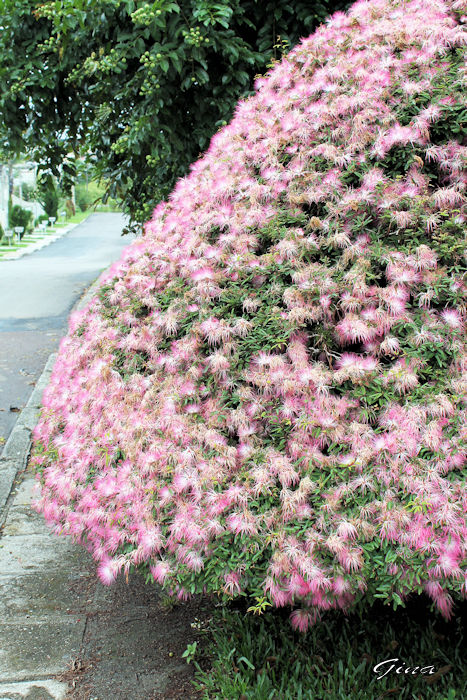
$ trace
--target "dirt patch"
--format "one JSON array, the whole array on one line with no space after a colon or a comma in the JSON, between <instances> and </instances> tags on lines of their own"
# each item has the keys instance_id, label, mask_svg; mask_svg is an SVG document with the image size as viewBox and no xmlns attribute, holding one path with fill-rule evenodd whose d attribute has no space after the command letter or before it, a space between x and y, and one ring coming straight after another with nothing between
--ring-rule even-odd
<instances>
[{"instance_id":1,"label":"dirt patch","mask_svg":"<svg viewBox=\"0 0 467 700\"><path fill-rule=\"evenodd\" d=\"M80 586L79 613L86 613L86 625L79 655L58 679L69 683L68 700L182 700L195 700L201 697L192 686L193 667L180 658L188 645L199 638L198 631L191 625L209 618L213 602L199 598L167 608L159 589L152 585L146 585L140 575L134 574L127 583L122 577L112 587L103 587L93 572L87 577L73 583L74 595Z\"/></svg>"}]
</instances>

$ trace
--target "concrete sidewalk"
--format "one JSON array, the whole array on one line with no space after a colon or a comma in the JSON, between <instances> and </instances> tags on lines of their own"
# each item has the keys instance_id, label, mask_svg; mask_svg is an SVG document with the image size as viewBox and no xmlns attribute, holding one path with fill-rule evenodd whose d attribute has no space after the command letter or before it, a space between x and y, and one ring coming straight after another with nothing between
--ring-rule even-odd
<instances>
[{"instance_id":1,"label":"concrete sidewalk","mask_svg":"<svg viewBox=\"0 0 467 700\"><path fill-rule=\"evenodd\" d=\"M0 457L0 510L1 514L0 563L0 698L65 698L68 684L53 679L79 651L86 618L80 617L79 606L70 594L70 583L86 573L87 556L66 540L52 536L43 518L30 509L34 494L34 476L27 467L31 434L38 417L42 393L48 382L55 357L52 355L26 407L20 415Z\"/></svg>"},{"instance_id":2,"label":"concrete sidewalk","mask_svg":"<svg viewBox=\"0 0 467 700\"><path fill-rule=\"evenodd\" d=\"M26 246L16 250L10 251L6 248L0 251L0 261L16 260L45 247L56 241L84 222L87 219L83 219L82 221L57 227L52 231L46 231L43 233L39 231L35 231L31 234L26 234L21 241Z\"/></svg>"},{"instance_id":3,"label":"concrete sidewalk","mask_svg":"<svg viewBox=\"0 0 467 700\"><path fill-rule=\"evenodd\" d=\"M132 575L128 584L122 579L109 588L102 586L95 575L95 563L83 548L49 532L42 517L30 509L35 480L32 473L27 470L19 475L20 482L10 497L0 544L0 700L65 700L193 700L200 697L191 684L193 669L181 658L186 646L197 638L197 632L191 628L209 614L209 606L192 601L167 610L162 603L159 591L153 586L146 586L139 575Z\"/></svg>"},{"instance_id":4,"label":"concrete sidewalk","mask_svg":"<svg viewBox=\"0 0 467 700\"><path fill-rule=\"evenodd\" d=\"M55 358L52 354L27 405L20 415L0 458L0 700L64 700L169 700L199 698L191 683L193 670L181 657L187 645L197 638L198 621L208 616L211 603L192 601L167 609L156 586L146 586L139 575L131 575L129 583L121 579L109 589L101 585L95 574L95 563L83 548L50 532L43 518L31 509L31 502L35 496L34 475L27 465L32 431L37 421L42 393L49 380ZM83 305L94 291L92 287L79 306Z\"/></svg>"},{"instance_id":5,"label":"concrete sidewalk","mask_svg":"<svg viewBox=\"0 0 467 700\"><path fill-rule=\"evenodd\" d=\"M67 684L56 680L54 676L63 672L70 660L79 653L86 622L79 598L72 595L72 583L87 575L88 557L69 542L52 536L41 517L32 511L30 506L34 482L33 474L26 471L20 484L11 495L0 541L0 584L1 588L0 609L0 698L63 699L67 692ZM2 470L11 468L11 458L6 464L2 457Z\"/></svg>"},{"instance_id":6,"label":"concrete sidewalk","mask_svg":"<svg viewBox=\"0 0 467 700\"><path fill-rule=\"evenodd\" d=\"M43 392L49 381L56 355L52 353L26 406L20 414L0 456L0 589L0 700L23 698L42 700L66 698L68 684L55 679L79 652L87 619L77 597L73 595L72 583L88 575L89 555L66 539L53 536L46 524L44 518L32 510L31 503L36 494L34 474L27 464L31 445L31 433L38 420ZM93 285L76 306L81 309L95 290Z\"/></svg>"}]
</instances>

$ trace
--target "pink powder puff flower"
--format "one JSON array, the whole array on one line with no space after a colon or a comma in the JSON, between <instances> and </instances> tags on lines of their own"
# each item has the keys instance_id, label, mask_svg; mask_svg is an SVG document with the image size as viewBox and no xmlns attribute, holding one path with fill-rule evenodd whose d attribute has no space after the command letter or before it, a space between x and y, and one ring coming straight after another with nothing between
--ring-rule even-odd
<instances>
[{"instance_id":1,"label":"pink powder puff flower","mask_svg":"<svg viewBox=\"0 0 467 700\"><path fill-rule=\"evenodd\" d=\"M111 585L116 579L121 568L121 563L117 560L109 558L104 558L99 564L97 569L97 573L100 580L104 585Z\"/></svg>"},{"instance_id":2,"label":"pink powder puff flower","mask_svg":"<svg viewBox=\"0 0 467 700\"><path fill-rule=\"evenodd\" d=\"M171 568L169 564L165 560L161 560L156 564L150 566L150 571L154 579L158 583L163 584L166 580L171 572Z\"/></svg>"},{"instance_id":3,"label":"pink powder puff flower","mask_svg":"<svg viewBox=\"0 0 467 700\"><path fill-rule=\"evenodd\" d=\"M244 511L241 513L239 512L233 513L227 517L226 522L228 528L235 534L241 534L243 533L252 535L257 533L258 529L253 515Z\"/></svg>"},{"instance_id":4,"label":"pink powder puff flower","mask_svg":"<svg viewBox=\"0 0 467 700\"><path fill-rule=\"evenodd\" d=\"M293 628L301 632L301 633L305 633L310 627L314 625L317 619L317 611L308 609L301 608L293 611L290 616L291 623Z\"/></svg>"},{"instance_id":5,"label":"pink powder puff flower","mask_svg":"<svg viewBox=\"0 0 467 700\"><path fill-rule=\"evenodd\" d=\"M208 357L207 360L213 373L218 373L222 374L226 372L230 367L230 363L226 356L220 352L216 352Z\"/></svg>"},{"instance_id":6,"label":"pink powder puff flower","mask_svg":"<svg viewBox=\"0 0 467 700\"><path fill-rule=\"evenodd\" d=\"M285 591L270 577L266 577L264 588L265 591L268 592L276 607L283 607L291 602L291 596L289 592Z\"/></svg>"},{"instance_id":7,"label":"pink powder puff flower","mask_svg":"<svg viewBox=\"0 0 467 700\"><path fill-rule=\"evenodd\" d=\"M337 576L334 581L333 585L333 589L336 594L340 596L346 593L350 590L351 586L349 581L342 576Z\"/></svg>"},{"instance_id":8,"label":"pink powder puff flower","mask_svg":"<svg viewBox=\"0 0 467 700\"><path fill-rule=\"evenodd\" d=\"M441 317L446 324L455 329L459 329L463 328L463 321L462 317L458 311L454 309L446 309L441 313Z\"/></svg>"},{"instance_id":9,"label":"pink powder puff flower","mask_svg":"<svg viewBox=\"0 0 467 700\"><path fill-rule=\"evenodd\" d=\"M241 593L240 576L237 572L230 572L224 575L224 579L225 583L223 587L223 590L225 594L230 596L234 596Z\"/></svg>"},{"instance_id":10,"label":"pink powder puff flower","mask_svg":"<svg viewBox=\"0 0 467 700\"><path fill-rule=\"evenodd\" d=\"M351 522L347 521L342 521L337 528L337 534L345 539L355 539L357 535L357 530L355 526Z\"/></svg>"},{"instance_id":11,"label":"pink powder puff flower","mask_svg":"<svg viewBox=\"0 0 467 700\"><path fill-rule=\"evenodd\" d=\"M354 572L359 570L362 568L363 564L362 550L358 548L345 548L338 553L338 559L346 571L350 572Z\"/></svg>"},{"instance_id":12,"label":"pink powder puff flower","mask_svg":"<svg viewBox=\"0 0 467 700\"><path fill-rule=\"evenodd\" d=\"M363 341L371 339L376 333L375 329L363 321L361 318L354 314L347 314L342 321L339 322L336 327L336 331L340 339L344 344L350 342Z\"/></svg>"},{"instance_id":13,"label":"pink powder puff flower","mask_svg":"<svg viewBox=\"0 0 467 700\"><path fill-rule=\"evenodd\" d=\"M144 558L147 558L151 554L160 550L162 545L161 530L157 527L153 527L151 528L145 528L139 533L138 540L140 546L141 546Z\"/></svg>"},{"instance_id":14,"label":"pink powder puff flower","mask_svg":"<svg viewBox=\"0 0 467 700\"><path fill-rule=\"evenodd\" d=\"M400 343L398 339L394 337L387 336L384 341L380 345L380 352L386 355L394 355L399 353L400 349Z\"/></svg>"},{"instance_id":15,"label":"pink powder puff flower","mask_svg":"<svg viewBox=\"0 0 467 700\"><path fill-rule=\"evenodd\" d=\"M432 196L434 202L436 206L440 209L455 206L463 202L465 196L457 188L453 187L447 187L443 188L440 188L435 191Z\"/></svg>"}]
</instances>

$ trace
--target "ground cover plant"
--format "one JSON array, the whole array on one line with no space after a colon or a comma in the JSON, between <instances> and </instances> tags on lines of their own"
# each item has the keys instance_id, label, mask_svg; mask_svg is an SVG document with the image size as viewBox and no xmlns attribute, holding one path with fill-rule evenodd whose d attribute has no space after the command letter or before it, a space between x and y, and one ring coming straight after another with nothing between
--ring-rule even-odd
<instances>
[{"instance_id":1,"label":"ground cover plant","mask_svg":"<svg viewBox=\"0 0 467 700\"><path fill-rule=\"evenodd\" d=\"M379 602L370 608L364 607L345 616L337 611L331 612L305 636L287 626L281 610L270 611L261 617L248 615L236 605L222 606L203 624L195 647L193 641L186 649L194 649L189 661L195 666L196 688L202 692L203 699L240 698L247 700L303 700L314 698L377 700L392 696L402 700L461 700L467 694L467 668L465 664L465 639L467 604L462 604L462 612L454 621L446 622L439 616L433 619L426 599L420 596L411 600L406 609L394 611Z\"/></svg>"},{"instance_id":2,"label":"ground cover plant","mask_svg":"<svg viewBox=\"0 0 467 700\"><path fill-rule=\"evenodd\" d=\"M131 244L103 280L98 294L87 309L74 315L56 362L35 436L35 462L43 489L37 505L58 531L83 542L95 556L101 581L108 584L135 567L180 598L201 592L217 592L223 599L248 595L251 613L284 606L295 628L304 632L325 610L349 608L361 598L399 606L413 593L425 593L442 614L449 618L455 600L466 596L465 383L466 378L465 309L465 43L463 2L372 0L355 4L348 14L338 13L257 82L257 94L239 103L233 121L214 136L207 152L178 183L168 202L157 206L142 238Z\"/></svg>"}]
</instances>

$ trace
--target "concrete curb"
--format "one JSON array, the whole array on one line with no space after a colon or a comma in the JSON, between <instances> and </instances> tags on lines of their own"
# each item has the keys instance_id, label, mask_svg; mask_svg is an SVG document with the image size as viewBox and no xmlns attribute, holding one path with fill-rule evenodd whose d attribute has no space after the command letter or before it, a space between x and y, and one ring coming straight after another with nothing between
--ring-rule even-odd
<instances>
[{"instance_id":1,"label":"concrete curb","mask_svg":"<svg viewBox=\"0 0 467 700\"><path fill-rule=\"evenodd\" d=\"M19 473L25 469L29 455L31 444L31 435L39 417L43 392L48 383L56 357L56 353L52 353L49 357L44 369L25 407L20 413L13 429L3 449L0 459L0 522L3 522L6 515L6 507Z\"/></svg>"},{"instance_id":2,"label":"concrete curb","mask_svg":"<svg viewBox=\"0 0 467 700\"><path fill-rule=\"evenodd\" d=\"M100 286L100 280L102 276L107 270L104 270L99 276L87 289L82 295L78 301L74 305L71 313L82 310L91 300L95 295L97 291Z\"/></svg>"},{"instance_id":3,"label":"concrete curb","mask_svg":"<svg viewBox=\"0 0 467 700\"><path fill-rule=\"evenodd\" d=\"M26 405L20 413L11 433L6 442L0 457L0 527L7 517L8 505L19 477L26 467L30 452L32 440L32 432L39 418L43 392L48 384L57 355L57 353L52 353L49 357L42 373ZM82 310L95 294L98 287L101 275L96 279L75 304L71 312Z\"/></svg>"},{"instance_id":4,"label":"concrete curb","mask_svg":"<svg viewBox=\"0 0 467 700\"><path fill-rule=\"evenodd\" d=\"M0 257L0 262L7 261L16 260L43 248L58 240L71 231L86 221L88 217L79 222L65 227L54 235L49 235L36 243L32 243L25 248L11 253L6 253Z\"/></svg>"}]
</instances>

